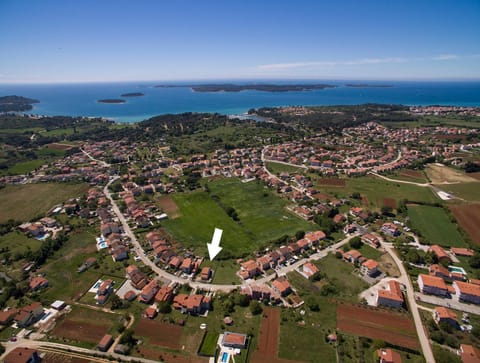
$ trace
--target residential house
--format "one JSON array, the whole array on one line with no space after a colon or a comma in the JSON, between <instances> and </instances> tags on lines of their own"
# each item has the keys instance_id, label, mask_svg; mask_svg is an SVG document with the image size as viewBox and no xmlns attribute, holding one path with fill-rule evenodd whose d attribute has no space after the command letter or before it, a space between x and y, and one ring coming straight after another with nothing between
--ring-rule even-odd
<instances>
[{"instance_id":1,"label":"residential house","mask_svg":"<svg viewBox=\"0 0 480 363\"><path fill-rule=\"evenodd\" d=\"M365 259L358 250L353 250L353 249L343 253L343 259L353 264L357 264L361 263L366 260Z\"/></svg>"},{"instance_id":2,"label":"residential house","mask_svg":"<svg viewBox=\"0 0 480 363\"><path fill-rule=\"evenodd\" d=\"M201 314L207 310L211 308L211 298L206 296L197 294L193 295L180 294L175 296L173 302L173 307L180 310L183 313L194 314L192 315Z\"/></svg>"},{"instance_id":3,"label":"residential house","mask_svg":"<svg viewBox=\"0 0 480 363\"><path fill-rule=\"evenodd\" d=\"M449 279L450 275L450 274L449 270L442 265L438 264L431 264L429 268L429 274L432 276L441 277L439 278L445 279Z\"/></svg>"},{"instance_id":4,"label":"residential house","mask_svg":"<svg viewBox=\"0 0 480 363\"><path fill-rule=\"evenodd\" d=\"M246 348L247 336L244 334L235 333L229 332L224 332L222 340L222 346L232 348L238 349L242 349Z\"/></svg>"},{"instance_id":5,"label":"residential house","mask_svg":"<svg viewBox=\"0 0 480 363\"><path fill-rule=\"evenodd\" d=\"M404 299L399 281L391 280L388 283L388 288L385 290L377 290L377 306L386 306L396 308L401 308L404 304Z\"/></svg>"},{"instance_id":6,"label":"residential house","mask_svg":"<svg viewBox=\"0 0 480 363\"><path fill-rule=\"evenodd\" d=\"M192 258L185 258L180 266L180 270L185 273L189 275L192 271L193 266L194 266Z\"/></svg>"},{"instance_id":7,"label":"residential house","mask_svg":"<svg viewBox=\"0 0 480 363\"><path fill-rule=\"evenodd\" d=\"M151 307L147 307L144 311L144 317L149 319L153 319L157 316L158 312L156 308L153 306L149 306Z\"/></svg>"},{"instance_id":8,"label":"residential house","mask_svg":"<svg viewBox=\"0 0 480 363\"><path fill-rule=\"evenodd\" d=\"M260 270L260 271L264 272L271 268L272 266L272 260L270 256L271 255L264 255L258 258L257 259L257 265Z\"/></svg>"},{"instance_id":9,"label":"residential house","mask_svg":"<svg viewBox=\"0 0 480 363\"><path fill-rule=\"evenodd\" d=\"M153 279L146 285L145 286L142 290L139 297L139 301L145 303L149 303L154 297L158 291L159 289L159 285L157 280Z\"/></svg>"},{"instance_id":10,"label":"residential house","mask_svg":"<svg viewBox=\"0 0 480 363\"><path fill-rule=\"evenodd\" d=\"M176 270L181 266L183 262L183 258L180 256L173 256L168 264L171 268Z\"/></svg>"},{"instance_id":11,"label":"residential house","mask_svg":"<svg viewBox=\"0 0 480 363\"><path fill-rule=\"evenodd\" d=\"M105 334L100 341L97 346L98 349L103 352L106 352L113 343L114 342L113 337L109 334Z\"/></svg>"},{"instance_id":12,"label":"residential house","mask_svg":"<svg viewBox=\"0 0 480 363\"><path fill-rule=\"evenodd\" d=\"M30 279L29 284L30 289L31 289L34 291L40 290L40 289L48 287L49 281L45 278L41 276L34 276L34 277Z\"/></svg>"},{"instance_id":13,"label":"residential house","mask_svg":"<svg viewBox=\"0 0 480 363\"><path fill-rule=\"evenodd\" d=\"M319 269L313 263L309 262L306 262L302 267L302 271L304 275L308 278L309 278L319 272Z\"/></svg>"},{"instance_id":14,"label":"residential house","mask_svg":"<svg viewBox=\"0 0 480 363\"><path fill-rule=\"evenodd\" d=\"M418 279L417 278L419 288L422 293L440 296L444 297L448 295L448 289L443 279L439 277L432 276L424 274L419 274Z\"/></svg>"},{"instance_id":15,"label":"residential house","mask_svg":"<svg viewBox=\"0 0 480 363\"><path fill-rule=\"evenodd\" d=\"M256 276L259 272L258 267L255 261L251 260L249 260L241 264L241 270L240 274L244 280L245 279L252 278Z\"/></svg>"},{"instance_id":16,"label":"residential house","mask_svg":"<svg viewBox=\"0 0 480 363\"><path fill-rule=\"evenodd\" d=\"M25 347L17 347L10 352L3 360L4 363L38 363L42 361L42 360L37 350Z\"/></svg>"},{"instance_id":17,"label":"residential house","mask_svg":"<svg viewBox=\"0 0 480 363\"><path fill-rule=\"evenodd\" d=\"M285 277L280 277L272 282L272 289L283 297L286 296L291 293L292 290L290 285L288 281Z\"/></svg>"},{"instance_id":18,"label":"residential house","mask_svg":"<svg viewBox=\"0 0 480 363\"><path fill-rule=\"evenodd\" d=\"M378 269L378 264L375 260L371 259L369 259L361 264L361 271L362 275L367 276L374 276L379 272Z\"/></svg>"},{"instance_id":19,"label":"residential house","mask_svg":"<svg viewBox=\"0 0 480 363\"><path fill-rule=\"evenodd\" d=\"M172 287L167 285L163 285L158 291L155 296L155 302L171 302L174 294L174 291Z\"/></svg>"},{"instance_id":20,"label":"residential house","mask_svg":"<svg viewBox=\"0 0 480 363\"><path fill-rule=\"evenodd\" d=\"M433 317L436 323L439 324L443 322L448 324L457 329L458 329L459 325L457 319L457 317L455 313L449 309L444 307L434 307Z\"/></svg>"},{"instance_id":21,"label":"residential house","mask_svg":"<svg viewBox=\"0 0 480 363\"><path fill-rule=\"evenodd\" d=\"M23 328L28 326L32 324L38 320L44 314L44 310L40 302L35 302L18 310L16 315L14 319L18 326Z\"/></svg>"},{"instance_id":22,"label":"residential house","mask_svg":"<svg viewBox=\"0 0 480 363\"><path fill-rule=\"evenodd\" d=\"M143 289L148 282L148 278L146 274L139 270L137 266L133 265L131 265L126 268L127 275L130 279L131 284L135 289L139 290Z\"/></svg>"},{"instance_id":23,"label":"residential house","mask_svg":"<svg viewBox=\"0 0 480 363\"><path fill-rule=\"evenodd\" d=\"M250 284L248 285L242 285L241 288L241 294L245 295L252 299L259 300L270 300L272 292L270 288L265 285Z\"/></svg>"},{"instance_id":24,"label":"residential house","mask_svg":"<svg viewBox=\"0 0 480 363\"><path fill-rule=\"evenodd\" d=\"M392 237L396 237L400 235L401 233L401 232L398 227L398 226L390 222L387 222L383 224L381 228L381 231L388 235Z\"/></svg>"},{"instance_id":25,"label":"residential house","mask_svg":"<svg viewBox=\"0 0 480 363\"><path fill-rule=\"evenodd\" d=\"M204 281L209 281L212 276L212 271L210 267L203 267L201 271L201 280Z\"/></svg>"},{"instance_id":26,"label":"residential house","mask_svg":"<svg viewBox=\"0 0 480 363\"><path fill-rule=\"evenodd\" d=\"M377 350L377 355L379 359L379 363L402 363L401 355L397 352L393 350L390 348L382 348Z\"/></svg>"},{"instance_id":27,"label":"residential house","mask_svg":"<svg viewBox=\"0 0 480 363\"><path fill-rule=\"evenodd\" d=\"M453 284L456 294L460 302L466 302L476 304L480 304L480 286L478 285L465 282L458 281L454 281Z\"/></svg>"},{"instance_id":28,"label":"residential house","mask_svg":"<svg viewBox=\"0 0 480 363\"><path fill-rule=\"evenodd\" d=\"M326 238L326 234L322 231L318 230L318 231L309 232L305 234L304 238L307 240L314 246L318 245L318 243L322 240Z\"/></svg>"},{"instance_id":29,"label":"residential house","mask_svg":"<svg viewBox=\"0 0 480 363\"><path fill-rule=\"evenodd\" d=\"M352 224L347 224L344 228L343 230L345 234L349 234L354 233L357 229L356 225Z\"/></svg>"},{"instance_id":30,"label":"residential house","mask_svg":"<svg viewBox=\"0 0 480 363\"><path fill-rule=\"evenodd\" d=\"M10 324L13 320L18 312L18 310L16 309L10 309L6 310L0 311L0 325L5 326Z\"/></svg>"},{"instance_id":31,"label":"residential house","mask_svg":"<svg viewBox=\"0 0 480 363\"><path fill-rule=\"evenodd\" d=\"M474 255L474 251L472 249L462 248L451 247L450 250L455 256L471 257Z\"/></svg>"},{"instance_id":32,"label":"residential house","mask_svg":"<svg viewBox=\"0 0 480 363\"><path fill-rule=\"evenodd\" d=\"M366 233L368 234L364 234L361 238L361 241L369 245L374 248L376 248L380 247L380 240L378 237L371 233Z\"/></svg>"},{"instance_id":33,"label":"residential house","mask_svg":"<svg viewBox=\"0 0 480 363\"><path fill-rule=\"evenodd\" d=\"M449 262L451 262L451 259L443 248L438 245L433 245L429 248L428 252L430 252L434 254L437 258L439 262L445 260Z\"/></svg>"}]
</instances>

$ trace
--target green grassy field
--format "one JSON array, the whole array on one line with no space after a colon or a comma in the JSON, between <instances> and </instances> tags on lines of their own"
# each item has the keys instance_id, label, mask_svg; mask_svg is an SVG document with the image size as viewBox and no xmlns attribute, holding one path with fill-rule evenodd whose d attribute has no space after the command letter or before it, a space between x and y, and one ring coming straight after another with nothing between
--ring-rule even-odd
<instances>
[{"instance_id":1,"label":"green grassy field","mask_svg":"<svg viewBox=\"0 0 480 363\"><path fill-rule=\"evenodd\" d=\"M413 228L421 232L422 236L427 240L433 244L438 244L444 246L465 247L467 246L464 240L458 231L456 225L450 221L449 217L443 209L438 207L424 206L417 205L419 206L408 206L408 214Z\"/></svg>"},{"instance_id":2,"label":"green grassy field","mask_svg":"<svg viewBox=\"0 0 480 363\"><path fill-rule=\"evenodd\" d=\"M464 199L468 201L480 201L480 182L472 182L468 183L464 183L444 185L439 185L440 189L446 192L451 193L455 196Z\"/></svg>"},{"instance_id":3,"label":"green grassy field","mask_svg":"<svg viewBox=\"0 0 480 363\"><path fill-rule=\"evenodd\" d=\"M346 184L345 188L337 187L331 187L323 185L316 185L319 191L328 193L338 197L349 197L354 191L366 196L370 207L377 208L382 208L384 198L391 198L396 200L397 202L403 199L407 199L411 201L438 202L439 200L429 188L420 187L413 185L391 182L372 176L365 176L367 177L351 178L346 179Z\"/></svg>"},{"instance_id":4,"label":"green grassy field","mask_svg":"<svg viewBox=\"0 0 480 363\"><path fill-rule=\"evenodd\" d=\"M8 252L13 257L18 253L22 254L28 250L36 251L41 246L42 242L35 239L27 237L26 235L18 231L14 231L0 237L0 249L8 248L7 254ZM0 255L4 256L5 252Z\"/></svg>"},{"instance_id":5,"label":"green grassy field","mask_svg":"<svg viewBox=\"0 0 480 363\"><path fill-rule=\"evenodd\" d=\"M53 206L70 198L79 196L87 190L89 186L85 183L73 184L64 183L60 184L56 183L46 183L42 184L8 185L0 191L0 223L5 222L10 219L22 221L27 221L38 215L46 212Z\"/></svg>"},{"instance_id":6,"label":"green grassy field","mask_svg":"<svg viewBox=\"0 0 480 363\"><path fill-rule=\"evenodd\" d=\"M217 341L219 336L217 333L207 332L205 336L201 347L198 353L208 356L214 356L217 344Z\"/></svg>"},{"instance_id":7,"label":"green grassy field","mask_svg":"<svg viewBox=\"0 0 480 363\"><path fill-rule=\"evenodd\" d=\"M45 164L45 160L40 159L36 159L34 160L26 161L17 163L11 167L3 171L3 174L12 174L10 175L24 174L28 173L36 169L42 165Z\"/></svg>"},{"instance_id":8,"label":"green grassy field","mask_svg":"<svg viewBox=\"0 0 480 363\"><path fill-rule=\"evenodd\" d=\"M286 202L265 188L259 182L242 183L234 178L212 181L208 183L211 194L201 191L173 195L172 197L179 207L182 216L176 219L163 222L163 226L179 241L186 246L194 247L200 252L206 253L206 242L210 242L215 227L223 230L223 234L221 244L225 251L237 256L254 251L260 246L285 234L293 235L300 230L306 231L315 229L314 225L298 218L285 210ZM236 222L226 214L225 210L211 198L211 195L217 195L222 205L232 207L237 211L240 221Z\"/></svg>"},{"instance_id":9,"label":"green grassy field","mask_svg":"<svg viewBox=\"0 0 480 363\"><path fill-rule=\"evenodd\" d=\"M266 162L266 166L268 170L272 173L276 174L280 174L282 172L286 172L290 174L301 173L299 174L304 174L306 170L306 169L300 167L296 167L279 163L273 162Z\"/></svg>"}]
</instances>

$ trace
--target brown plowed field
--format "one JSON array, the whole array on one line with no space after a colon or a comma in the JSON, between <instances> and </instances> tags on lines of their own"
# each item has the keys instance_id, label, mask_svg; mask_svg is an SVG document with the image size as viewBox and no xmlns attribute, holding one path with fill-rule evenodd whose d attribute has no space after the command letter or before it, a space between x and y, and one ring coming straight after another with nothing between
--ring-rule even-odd
<instances>
[{"instance_id":1,"label":"brown plowed field","mask_svg":"<svg viewBox=\"0 0 480 363\"><path fill-rule=\"evenodd\" d=\"M161 209L168 215L169 219L174 219L180 217L181 215L178 207L171 197L172 196L163 196L158 199L158 203Z\"/></svg>"},{"instance_id":2,"label":"brown plowed field","mask_svg":"<svg viewBox=\"0 0 480 363\"><path fill-rule=\"evenodd\" d=\"M410 178L424 179L425 177L423 173L419 171L415 170L404 170L398 173L401 176L412 177Z\"/></svg>"},{"instance_id":3,"label":"brown plowed field","mask_svg":"<svg viewBox=\"0 0 480 363\"><path fill-rule=\"evenodd\" d=\"M378 310L373 308L342 304L337 307L337 329L355 335L367 337L373 339L380 339L393 344L416 350L420 349L416 334L415 327L412 320L408 318L408 316L390 312Z\"/></svg>"},{"instance_id":4,"label":"brown plowed field","mask_svg":"<svg viewBox=\"0 0 480 363\"><path fill-rule=\"evenodd\" d=\"M180 341L182 333L182 328L177 325L169 324L147 319L141 319L137 325L134 330L136 335L144 337L148 339L149 344L164 347L175 349L180 349Z\"/></svg>"},{"instance_id":5,"label":"brown plowed field","mask_svg":"<svg viewBox=\"0 0 480 363\"><path fill-rule=\"evenodd\" d=\"M477 227L480 225L480 204L464 204L460 205L451 205L450 208L454 215L456 219L458 224L465 230L471 239L475 244L480 244L480 228Z\"/></svg>"},{"instance_id":6,"label":"brown plowed field","mask_svg":"<svg viewBox=\"0 0 480 363\"><path fill-rule=\"evenodd\" d=\"M275 308L264 308L264 313L261 325L258 345L251 358L251 363L263 363L267 362L272 363L297 363L294 361L286 360L278 358L279 327L280 319L280 310Z\"/></svg>"},{"instance_id":7,"label":"brown plowed field","mask_svg":"<svg viewBox=\"0 0 480 363\"><path fill-rule=\"evenodd\" d=\"M383 201L383 206L387 206L393 208L391 209L396 209L397 205L396 200L392 198L384 198Z\"/></svg>"},{"instance_id":8,"label":"brown plowed field","mask_svg":"<svg viewBox=\"0 0 480 363\"><path fill-rule=\"evenodd\" d=\"M71 145L58 143L52 143L47 145L47 148L51 149L60 150L69 150L76 146L75 145Z\"/></svg>"},{"instance_id":9,"label":"brown plowed field","mask_svg":"<svg viewBox=\"0 0 480 363\"><path fill-rule=\"evenodd\" d=\"M346 186L346 182L345 179L335 178L320 178L317 183L319 184L317 185L324 185L338 187L344 187Z\"/></svg>"},{"instance_id":10,"label":"brown plowed field","mask_svg":"<svg viewBox=\"0 0 480 363\"><path fill-rule=\"evenodd\" d=\"M146 348L145 346L139 346L139 351L142 357L153 360L161 360L165 362L174 363L203 363L208 362L208 358L196 357L191 357L173 353Z\"/></svg>"},{"instance_id":11,"label":"brown plowed field","mask_svg":"<svg viewBox=\"0 0 480 363\"><path fill-rule=\"evenodd\" d=\"M59 338L63 338L68 339L91 343L98 343L109 330L109 326L105 324L97 324L75 320L71 320L67 318L56 327L53 331L53 335Z\"/></svg>"},{"instance_id":12,"label":"brown plowed field","mask_svg":"<svg viewBox=\"0 0 480 363\"><path fill-rule=\"evenodd\" d=\"M42 362L55 363L89 363L92 361L89 359L84 359L76 357L70 357L66 355L49 352L44 355Z\"/></svg>"}]
</instances>

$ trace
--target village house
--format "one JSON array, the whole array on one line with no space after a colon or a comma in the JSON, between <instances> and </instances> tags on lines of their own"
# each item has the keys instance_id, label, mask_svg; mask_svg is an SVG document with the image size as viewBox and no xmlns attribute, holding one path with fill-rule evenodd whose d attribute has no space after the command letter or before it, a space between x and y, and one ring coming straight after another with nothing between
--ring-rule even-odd
<instances>
[{"instance_id":1,"label":"village house","mask_svg":"<svg viewBox=\"0 0 480 363\"><path fill-rule=\"evenodd\" d=\"M135 265L130 265L126 268L126 272L127 276L130 280L131 286L138 290L139 290L143 289L148 282L148 278L145 273L139 270L137 266Z\"/></svg>"},{"instance_id":2,"label":"village house","mask_svg":"<svg viewBox=\"0 0 480 363\"><path fill-rule=\"evenodd\" d=\"M283 297L286 296L292 292L291 286L290 285L288 281L285 277L279 277L279 278L275 280L272 283L272 289Z\"/></svg>"},{"instance_id":3,"label":"village house","mask_svg":"<svg viewBox=\"0 0 480 363\"><path fill-rule=\"evenodd\" d=\"M141 292L139 297L139 301L145 303L149 303L153 298L155 296L159 289L159 285L157 280L153 279L146 285L144 287Z\"/></svg>"},{"instance_id":4,"label":"village house","mask_svg":"<svg viewBox=\"0 0 480 363\"><path fill-rule=\"evenodd\" d=\"M448 295L448 290L447 286L442 278L428 275L424 274L419 274L417 281L419 288L422 293L440 296L444 297Z\"/></svg>"},{"instance_id":5,"label":"village house","mask_svg":"<svg viewBox=\"0 0 480 363\"><path fill-rule=\"evenodd\" d=\"M381 231L384 233L392 237L396 237L400 235L401 233L401 232L398 227L394 224L389 222L382 224Z\"/></svg>"},{"instance_id":6,"label":"village house","mask_svg":"<svg viewBox=\"0 0 480 363\"><path fill-rule=\"evenodd\" d=\"M10 324L13 320L18 312L18 310L16 309L7 309L9 310L4 310L0 311L0 325L2 326L6 326Z\"/></svg>"},{"instance_id":7,"label":"village house","mask_svg":"<svg viewBox=\"0 0 480 363\"><path fill-rule=\"evenodd\" d=\"M172 287L167 285L163 285L158 291L155 296L155 302L171 302L174 294L174 291Z\"/></svg>"},{"instance_id":8,"label":"village house","mask_svg":"<svg viewBox=\"0 0 480 363\"><path fill-rule=\"evenodd\" d=\"M435 307L433 313L433 317L436 323L439 324L443 322L448 324L457 329L459 328L459 323L458 325L457 317L455 313L449 309L444 307Z\"/></svg>"},{"instance_id":9,"label":"village house","mask_svg":"<svg viewBox=\"0 0 480 363\"><path fill-rule=\"evenodd\" d=\"M40 290L40 289L48 287L49 283L49 281L45 278L41 276L35 276L30 279L29 284L30 289L34 291Z\"/></svg>"},{"instance_id":10,"label":"village house","mask_svg":"<svg viewBox=\"0 0 480 363\"><path fill-rule=\"evenodd\" d=\"M148 306L144 311L143 315L144 317L149 319L153 319L157 316L158 312L157 309L153 306Z\"/></svg>"},{"instance_id":11,"label":"village house","mask_svg":"<svg viewBox=\"0 0 480 363\"><path fill-rule=\"evenodd\" d=\"M380 247L380 240L378 237L371 233L366 233L368 234L364 234L361 238L361 241L370 246L374 248L376 248Z\"/></svg>"},{"instance_id":12,"label":"village house","mask_svg":"<svg viewBox=\"0 0 480 363\"><path fill-rule=\"evenodd\" d=\"M239 349L243 349L246 347L247 337L245 334L234 333L230 332L224 332L222 340L222 346L232 348Z\"/></svg>"},{"instance_id":13,"label":"village house","mask_svg":"<svg viewBox=\"0 0 480 363\"><path fill-rule=\"evenodd\" d=\"M429 268L429 274L432 276L439 277L443 279L449 279L450 275L450 273L448 269L442 265L438 264L431 264Z\"/></svg>"},{"instance_id":14,"label":"village house","mask_svg":"<svg viewBox=\"0 0 480 363\"><path fill-rule=\"evenodd\" d=\"M18 325L18 326L23 328L27 327L37 321L44 314L44 310L40 302L35 302L18 310L14 320Z\"/></svg>"},{"instance_id":15,"label":"village house","mask_svg":"<svg viewBox=\"0 0 480 363\"><path fill-rule=\"evenodd\" d=\"M247 296L251 299L258 300L270 300L272 291L269 287L265 285L250 284L248 285L243 285L242 284L240 293Z\"/></svg>"},{"instance_id":16,"label":"village house","mask_svg":"<svg viewBox=\"0 0 480 363\"><path fill-rule=\"evenodd\" d=\"M377 292L377 306L384 306L396 308L401 308L404 304L404 300L399 281L391 280L388 283L388 288L385 290L379 289Z\"/></svg>"},{"instance_id":17,"label":"village house","mask_svg":"<svg viewBox=\"0 0 480 363\"><path fill-rule=\"evenodd\" d=\"M95 257L89 257L91 258L87 258L84 262L76 271L80 273L85 271L96 263L97 261Z\"/></svg>"},{"instance_id":18,"label":"village house","mask_svg":"<svg viewBox=\"0 0 480 363\"><path fill-rule=\"evenodd\" d=\"M40 363L42 360L37 350L25 347L17 347L10 352L3 360L4 363Z\"/></svg>"},{"instance_id":19,"label":"village house","mask_svg":"<svg viewBox=\"0 0 480 363\"><path fill-rule=\"evenodd\" d=\"M455 256L472 257L473 257L474 253L474 252L472 249L462 248L451 247L450 250Z\"/></svg>"},{"instance_id":20,"label":"village house","mask_svg":"<svg viewBox=\"0 0 480 363\"><path fill-rule=\"evenodd\" d=\"M181 311L182 313L195 315L203 313L211 308L211 298L203 295L197 294L193 295L179 294L174 297L173 303L173 307Z\"/></svg>"},{"instance_id":21,"label":"village house","mask_svg":"<svg viewBox=\"0 0 480 363\"><path fill-rule=\"evenodd\" d=\"M113 287L114 281L110 279L109 279L102 281L97 291L95 298L96 302L100 305L104 305L108 299L109 296L113 290Z\"/></svg>"},{"instance_id":22,"label":"village house","mask_svg":"<svg viewBox=\"0 0 480 363\"><path fill-rule=\"evenodd\" d=\"M352 224L347 224L344 228L343 230L345 234L349 234L354 233L357 229L356 225Z\"/></svg>"},{"instance_id":23,"label":"village house","mask_svg":"<svg viewBox=\"0 0 480 363\"><path fill-rule=\"evenodd\" d=\"M255 277L259 272L258 267L255 261L251 260L249 260L241 264L241 268L240 275L244 280L246 279Z\"/></svg>"},{"instance_id":24,"label":"village house","mask_svg":"<svg viewBox=\"0 0 480 363\"><path fill-rule=\"evenodd\" d=\"M319 270L313 263L309 262L306 262L302 267L302 273L308 278L309 278L319 272Z\"/></svg>"},{"instance_id":25,"label":"village house","mask_svg":"<svg viewBox=\"0 0 480 363\"><path fill-rule=\"evenodd\" d=\"M257 265L261 272L264 272L268 270L272 267L272 260L269 254L257 258Z\"/></svg>"},{"instance_id":26,"label":"village house","mask_svg":"<svg viewBox=\"0 0 480 363\"><path fill-rule=\"evenodd\" d=\"M369 259L361 264L361 274L365 276L371 276L369 277L375 276L379 272L378 268L378 264L375 260Z\"/></svg>"},{"instance_id":27,"label":"village house","mask_svg":"<svg viewBox=\"0 0 480 363\"><path fill-rule=\"evenodd\" d=\"M401 355L397 352L393 350L390 348L382 348L377 350L377 355L379 359L379 363L402 363Z\"/></svg>"},{"instance_id":28,"label":"village house","mask_svg":"<svg viewBox=\"0 0 480 363\"><path fill-rule=\"evenodd\" d=\"M480 304L480 286L478 285L465 282L458 281L454 281L453 284L455 290L457 298L458 296L459 301L464 302L476 304Z\"/></svg>"},{"instance_id":29,"label":"village house","mask_svg":"<svg viewBox=\"0 0 480 363\"><path fill-rule=\"evenodd\" d=\"M433 245L429 248L428 252L430 252L434 254L437 258L439 262L444 260L450 262L451 262L451 259L443 248L438 245Z\"/></svg>"},{"instance_id":30,"label":"village house","mask_svg":"<svg viewBox=\"0 0 480 363\"><path fill-rule=\"evenodd\" d=\"M212 271L210 267L203 267L201 271L201 280L204 281L209 281L212 276Z\"/></svg>"},{"instance_id":31,"label":"village house","mask_svg":"<svg viewBox=\"0 0 480 363\"><path fill-rule=\"evenodd\" d=\"M353 249L346 252L339 251L342 253L343 257L344 260L353 264L359 264L366 260L359 251Z\"/></svg>"},{"instance_id":32,"label":"village house","mask_svg":"<svg viewBox=\"0 0 480 363\"><path fill-rule=\"evenodd\" d=\"M113 337L109 334L105 334L100 341L97 346L98 350L103 351L101 352L106 352L113 343L114 342Z\"/></svg>"}]
</instances>

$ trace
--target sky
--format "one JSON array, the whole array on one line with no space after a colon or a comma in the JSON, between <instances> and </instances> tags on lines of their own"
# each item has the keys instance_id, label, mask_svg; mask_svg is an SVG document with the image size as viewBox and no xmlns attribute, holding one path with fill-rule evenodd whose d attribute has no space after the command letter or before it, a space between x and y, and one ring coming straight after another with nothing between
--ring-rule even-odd
<instances>
[{"instance_id":1,"label":"sky","mask_svg":"<svg viewBox=\"0 0 480 363\"><path fill-rule=\"evenodd\" d=\"M127 81L255 79L316 79L415 80L480 79L480 0L375 0L298 0L292 1L270 0L134 0L0 0L0 83L37 83Z\"/></svg>"}]
</instances>

